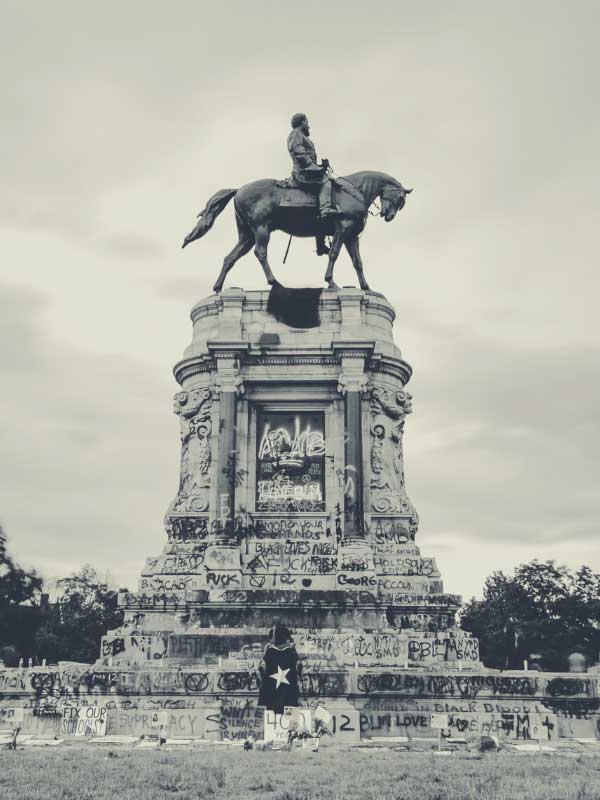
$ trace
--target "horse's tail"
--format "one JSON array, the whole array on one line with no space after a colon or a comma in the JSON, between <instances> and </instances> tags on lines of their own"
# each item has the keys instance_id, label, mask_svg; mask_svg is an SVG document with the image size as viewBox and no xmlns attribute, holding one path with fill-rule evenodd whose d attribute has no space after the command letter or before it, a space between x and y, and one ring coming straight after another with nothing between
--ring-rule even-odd
<instances>
[{"instance_id":1,"label":"horse's tail","mask_svg":"<svg viewBox=\"0 0 600 800\"><path fill-rule=\"evenodd\" d=\"M236 189L223 189L212 196L207 203L203 211L198 214L199 219L193 230L186 236L182 245L182 249L186 247L191 242L204 236L212 227L217 217L224 209L230 200L234 197L238 190Z\"/></svg>"}]
</instances>

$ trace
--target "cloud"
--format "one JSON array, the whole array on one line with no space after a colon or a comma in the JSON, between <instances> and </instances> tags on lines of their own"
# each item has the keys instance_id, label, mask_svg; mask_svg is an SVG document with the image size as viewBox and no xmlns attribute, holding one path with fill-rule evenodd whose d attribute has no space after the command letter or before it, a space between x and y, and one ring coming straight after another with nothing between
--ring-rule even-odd
<instances>
[{"instance_id":1,"label":"cloud","mask_svg":"<svg viewBox=\"0 0 600 800\"><path fill-rule=\"evenodd\" d=\"M597 5L580 3L576 13L560 3L504 4L492 12L478 1L437 7L401 2L374 9L358 2L308 3L299 18L290 4L232 2L207 14L194 2L161 8L136 1L98 6L56 3L35 9L12 3L3 20L11 35L0 54L7 91L3 107L4 179L0 188L0 224L3 232L0 360L9 388L3 393L2 512L16 555L56 574L88 560L132 585L143 559L164 546L161 519L177 480L177 425L170 412L171 368L190 339L189 310L210 288L236 238L232 208L228 208L207 237L182 253L180 242L209 196L220 188L290 173L285 141L292 112L307 111L318 150L342 175L365 168L383 169L416 189L392 226L371 218L361 244L367 279L397 308L396 340L414 367L415 412L405 431L408 487L422 516L421 547L444 556L442 567L452 591L476 592L493 567L536 555L586 561L600 569L600 552L593 542L598 515L595 416L599 330L596 298L600 282L596 265L598 204L594 173L600 118L593 96L598 69ZM295 239L284 266L285 237L274 234L269 255L274 274L285 285L320 285L326 264L315 258L313 241ZM263 289L263 272L251 253L236 265L226 284ZM338 284L355 284L354 273L345 252L335 268Z\"/></svg>"},{"instance_id":2,"label":"cloud","mask_svg":"<svg viewBox=\"0 0 600 800\"><path fill-rule=\"evenodd\" d=\"M2 493L3 524L20 559L34 564L42 571L61 575L87 561L108 568L122 580L134 578L149 550L162 548L162 516L177 483L177 426L169 411L170 382L157 380L150 369L123 354L90 357L76 348L57 349L56 343L42 336L38 320L32 312L31 291L1 287L0 304L11 312L10 331L19 331L19 368L12 370L10 390L1 394L2 419L13 423L5 425L0 446L0 461L3 466ZM11 368L11 350L3 336L2 366ZM38 310L44 301L35 294Z\"/></svg>"},{"instance_id":3,"label":"cloud","mask_svg":"<svg viewBox=\"0 0 600 800\"><path fill-rule=\"evenodd\" d=\"M560 537L580 543L597 532L595 521L595 453L600 445L595 398L600 387L597 349L556 348L550 351L521 347L512 349L483 339L473 332L433 329L430 334L436 345L435 357L424 370L416 370L413 384L416 412L407 433L408 481L428 502L434 528L453 527L462 520L465 537L482 541L501 536L505 540L526 539L542 544Z\"/></svg>"},{"instance_id":4,"label":"cloud","mask_svg":"<svg viewBox=\"0 0 600 800\"><path fill-rule=\"evenodd\" d=\"M2 311L0 315L0 371L7 376L27 372L35 368L39 359L38 347L41 336L39 317L45 306L44 294L30 287L0 287L0 307Z\"/></svg>"}]
</instances>

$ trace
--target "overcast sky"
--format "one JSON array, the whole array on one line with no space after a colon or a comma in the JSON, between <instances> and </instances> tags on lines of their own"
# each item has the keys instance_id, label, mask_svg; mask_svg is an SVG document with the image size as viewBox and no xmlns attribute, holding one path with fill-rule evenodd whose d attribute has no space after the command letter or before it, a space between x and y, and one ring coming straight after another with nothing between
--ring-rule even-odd
<instances>
[{"instance_id":1,"label":"overcast sky","mask_svg":"<svg viewBox=\"0 0 600 800\"><path fill-rule=\"evenodd\" d=\"M191 338L190 307L209 294L223 257L236 240L232 208L228 208L207 237L182 252L179 244L214 191L264 177L285 177L291 169L285 143L292 112L307 112L317 148L340 174L378 168L415 190L392 225L372 218L361 243L367 280L397 308L396 340L413 369L414 412L405 425L406 485L422 519L418 541L424 554L436 556L448 591L478 595L486 575L536 557L600 569L598 466L598 247L599 38L600 6L597 2L288 2L56 2L5 2L2 27L2 136L0 322L2 429L0 445L0 514L14 558L48 576L61 576L88 562L133 589L146 556L159 554L166 540L161 520L178 484L179 434L171 398L177 387L170 371ZM312 255L312 242L295 240L286 265L281 264L286 239L280 233L271 238L271 266L284 285L321 285L325 261ZM227 285L264 288L263 271L251 253L231 273ZM335 275L340 286L356 283L348 257L342 253Z\"/></svg>"}]
</instances>

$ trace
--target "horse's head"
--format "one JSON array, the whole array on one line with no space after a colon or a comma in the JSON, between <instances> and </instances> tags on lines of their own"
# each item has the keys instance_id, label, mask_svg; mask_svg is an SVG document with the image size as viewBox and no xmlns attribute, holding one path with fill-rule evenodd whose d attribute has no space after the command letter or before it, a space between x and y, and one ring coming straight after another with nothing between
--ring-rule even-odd
<instances>
[{"instance_id":1,"label":"horse's head","mask_svg":"<svg viewBox=\"0 0 600 800\"><path fill-rule=\"evenodd\" d=\"M400 184L396 185L389 185L384 188L381 194L381 215L387 222L391 222L395 217L398 211L402 209L405 204L406 196L412 192L412 189L406 189Z\"/></svg>"}]
</instances>

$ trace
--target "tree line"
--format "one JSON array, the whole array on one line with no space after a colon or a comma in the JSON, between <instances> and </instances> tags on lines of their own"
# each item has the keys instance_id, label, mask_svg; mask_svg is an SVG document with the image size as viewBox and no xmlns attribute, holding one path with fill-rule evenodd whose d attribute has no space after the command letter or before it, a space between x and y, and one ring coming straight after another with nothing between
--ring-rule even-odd
<instances>
[{"instance_id":1,"label":"tree line","mask_svg":"<svg viewBox=\"0 0 600 800\"><path fill-rule=\"evenodd\" d=\"M107 631L122 624L122 613L117 604L117 589L111 586L90 566L84 566L78 572L56 581L57 597L51 603L44 591L44 579L34 570L28 571L18 566L8 552L6 532L0 526L0 659L6 666L16 666L22 658L25 663L41 664L44 659L49 664L61 661L77 661L91 663L98 658L101 638Z\"/></svg>"},{"instance_id":2,"label":"tree line","mask_svg":"<svg viewBox=\"0 0 600 800\"><path fill-rule=\"evenodd\" d=\"M517 567L511 576L497 570L485 580L482 600L473 599L463 607L460 617L461 626L479 638L481 659L486 666L500 669L521 668L525 660L538 663L544 671L562 671L567 669L567 657L575 652L585 655L589 665L599 661L600 641L600 575L585 565L574 571L553 561L540 562L535 560Z\"/></svg>"}]
</instances>

